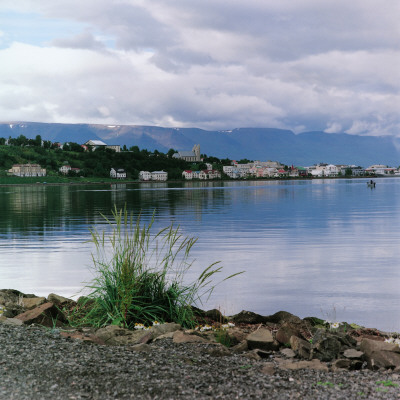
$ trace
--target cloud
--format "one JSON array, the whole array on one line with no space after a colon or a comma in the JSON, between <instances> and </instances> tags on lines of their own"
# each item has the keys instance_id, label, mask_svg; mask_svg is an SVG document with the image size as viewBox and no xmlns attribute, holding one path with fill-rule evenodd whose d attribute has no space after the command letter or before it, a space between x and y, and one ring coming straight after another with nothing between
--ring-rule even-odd
<instances>
[{"instance_id":1,"label":"cloud","mask_svg":"<svg viewBox=\"0 0 400 400\"><path fill-rule=\"evenodd\" d=\"M323 2L314 0L268 2L232 0L229 5L221 0L190 2L183 0L160 1L100 0L77 1L21 0L17 3L5 0L2 6L14 11L14 18L19 15L31 18L29 30L37 40L31 41L27 35L11 34L2 27L6 36L14 38L0 52L0 113L7 119L65 122L81 122L194 126L209 129L227 129L246 126L267 126L291 129L295 131L318 130L334 133L345 131L352 134L385 134L398 135L400 123L398 111L400 104L400 62L398 16L400 4L394 0L384 0L378 5L363 1L328 0Z\"/></svg>"},{"instance_id":2,"label":"cloud","mask_svg":"<svg viewBox=\"0 0 400 400\"><path fill-rule=\"evenodd\" d=\"M95 38L91 33L86 31L69 38L56 38L49 44L56 47L72 48L75 49L81 49L100 50L105 49L105 44Z\"/></svg>"}]
</instances>

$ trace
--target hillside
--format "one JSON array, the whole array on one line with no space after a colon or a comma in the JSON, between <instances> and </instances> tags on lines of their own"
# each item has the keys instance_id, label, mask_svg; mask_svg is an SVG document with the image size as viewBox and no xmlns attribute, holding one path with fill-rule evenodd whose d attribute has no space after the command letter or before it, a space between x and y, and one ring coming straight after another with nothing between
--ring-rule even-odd
<instances>
[{"instance_id":1,"label":"hillside","mask_svg":"<svg viewBox=\"0 0 400 400\"><path fill-rule=\"evenodd\" d=\"M100 139L109 144L125 145L129 147L134 146L151 151L156 150L166 152L171 148L178 150L190 150L196 142L200 144L202 153L222 158L240 159L277 160L285 164L310 165L320 162L339 164L354 164L364 166L381 163L397 167L400 163L399 139L387 136L372 137L343 134L329 134L322 132L306 132L294 135L293 131L269 128L240 128L227 131L210 131L194 128L167 128L152 126L117 125L63 124L20 122L0 123L0 137L17 137L21 135L32 138L39 134L45 140L83 143L90 139Z\"/></svg>"}]
</instances>

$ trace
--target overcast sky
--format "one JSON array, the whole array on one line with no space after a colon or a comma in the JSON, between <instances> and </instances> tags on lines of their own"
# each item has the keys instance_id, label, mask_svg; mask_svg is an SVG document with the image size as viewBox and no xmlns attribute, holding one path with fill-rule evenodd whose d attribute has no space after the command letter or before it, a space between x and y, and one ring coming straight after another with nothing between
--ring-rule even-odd
<instances>
[{"instance_id":1,"label":"overcast sky","mask_svg":"<svg viewBox=\"0 0 400 400\"><path fill-rule=\"evenodd\" d=\"M400 135L400 0L106 0L0 0L0 121L23 121L152 125L216 129L230 129L240 127L270 127L291 129L296 132L315 130L367 135Z\"/></svg>"}]
</instances>

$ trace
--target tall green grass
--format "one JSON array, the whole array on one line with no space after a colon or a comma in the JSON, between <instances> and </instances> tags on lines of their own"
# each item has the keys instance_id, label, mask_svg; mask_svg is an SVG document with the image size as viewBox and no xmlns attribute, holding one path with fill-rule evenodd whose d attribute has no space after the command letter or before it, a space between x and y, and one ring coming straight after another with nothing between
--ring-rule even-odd
<instances>
[{"instance_id":1,"label":"tall green grass","mask_svg":"<svg viewBox=\"0 0 400 400\"><path fill-rule=\"evenodd\" d=\"M198 239L182 235L179 228L171 225L153 234L154 215L148 224L142 224L140 216L135 219L125 209L114 208L111 220L103 216L109 226L108 230L99 231L92 228L91 234L96 250L92 256L95 275L94 279L87 287L90 291L86 301L72 315L70 319L72 323L90 325L99 327L111 324L118 324L132 329L136 323L150 324L156 320L162 322L176 322L187 327L194 327L196 320L192 306L200 306L203 298L211 294L216 285L212 282L215 274L221 272L222 268L217 261L204 269L194 281L187 283L187 275L193 263L190 257L190 251ZM237 273L224 278L221 282L239 274Z\"/></svg>"}]
</instances>

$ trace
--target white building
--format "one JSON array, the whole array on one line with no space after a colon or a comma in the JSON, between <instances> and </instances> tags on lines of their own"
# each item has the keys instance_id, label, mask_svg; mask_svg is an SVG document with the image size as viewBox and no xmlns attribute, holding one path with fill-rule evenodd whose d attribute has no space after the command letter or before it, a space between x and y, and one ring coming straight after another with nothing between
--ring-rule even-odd
<instances>
[{"instance_id":1,"label":"white building","mask_svg":"<svg viewBox=\"0 0 400 400\"><path fill-rule=\"evenodd\" d=\"M46 176L46 169L41 167L39 164L14 164L11 169L8 170L8 174L23 177L37 177Z\"/></svg>"},{"instance_id":2,"label":"white building","mask_svg":"<svg viewBox=\"0 0 400 400\"><path fill-rule=\"evenodd\" d=\"M116 179L126 179L126 172L124 169L120 168L111 168L110 173L110 177Z\"/></svg>"},{"instance_id":3,"label":"white building","mask_svg":"<svg viewBox=\"0 0 400 400\"><path fill-rule=\"evenodd\" d=\"M87 147L86 148L89 146L91 147L93 151L98 148L100 147L104 147L115 151L116 152L120 152L121 150L120 145L108 145L102 141L100 140L89 140L83 144Z\"/></svg>"},{"instance_id":4,"label":"white building","mask_svg":"<svg viewBox=\"0 0 400 400\"><path fill-rule=\"evenodd\" d=\"M153 171L151 174L151 179L155 181L166 181L168 178L168 173L164 171Z\"/></svg>"},{"instance_id":5,"label":"white building","mask_svg":"<svg viewBox=\"0 0 400 400\"><path fill-rule=\"evenodd\" d=\"M189 170L186 170L182 172L182 177L187 180L192 180L193 178L193 171Z\"/></svg>"},{"instance_id":6,"label":"white building","mask_svg":"<svg viewBox=\"0 0 400 400\"><path fill-rule=\"evenodd\" d=\"M151 172L147 171L140 171L139 175L139 179L142 181L150 181L152 179Z\"/></svg>"}]
</instances>

